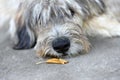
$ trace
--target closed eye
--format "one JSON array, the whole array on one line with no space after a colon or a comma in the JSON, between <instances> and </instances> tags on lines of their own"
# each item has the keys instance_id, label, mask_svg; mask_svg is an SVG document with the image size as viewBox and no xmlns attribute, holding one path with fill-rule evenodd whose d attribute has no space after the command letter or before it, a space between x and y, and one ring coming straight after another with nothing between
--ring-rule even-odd
<instances>
[{"instance_id":1,"label":"closed eye","mask_svg":"<svg viewBox=\"0 0 120 80\"><path fill-rule=\"evenodd\" d=\"M69 8L70 11L72 16L74 16L75 12L72 8Z\"/></svg>"}]
</instances>

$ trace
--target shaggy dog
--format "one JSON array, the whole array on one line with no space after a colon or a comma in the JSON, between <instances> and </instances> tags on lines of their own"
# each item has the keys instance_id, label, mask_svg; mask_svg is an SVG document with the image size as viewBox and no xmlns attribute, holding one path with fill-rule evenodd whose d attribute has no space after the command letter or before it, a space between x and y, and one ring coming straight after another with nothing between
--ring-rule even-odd
<instances>
[{"instance_id":1,"label":"shaggy dog","mask_svg":"<svg viewBox=\"0 0 120 80\"><path fill-rule=\"evenodd\" d=\"M87 38L87 36L96 36L101 35L105 37L120 36L120 0L92 0L24 0L26 1L21 1L21 2L15 15L11 20L11 25L10 30L13 38L14 37L15 38L17 42L15 46L14 45L14 49L28 49L34 47L37 52L39 56L45 57L48 56L53 57L72 56L76 55L80 53L85 53L89 52L90 48L90 44Z\"/></svg>"}]
</instances>

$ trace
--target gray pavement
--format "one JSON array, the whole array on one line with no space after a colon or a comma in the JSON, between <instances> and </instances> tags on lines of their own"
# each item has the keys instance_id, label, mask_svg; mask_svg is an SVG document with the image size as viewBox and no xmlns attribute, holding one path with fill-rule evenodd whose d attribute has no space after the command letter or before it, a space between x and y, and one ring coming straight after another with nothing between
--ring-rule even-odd
<instances>
[{"instance_id":1,"label":"gray pavement","mask_svg":"<svg viewBox=\"0 0 120 80\"><path fill-rule=\"evenodd\" d=\"M35 63L39 61L40 59L37 58L34 50L20 50L22 51L13 50L11 46L12 46L12 42L11 41L6 33L6 29L0 29L0 80L120 80L120 38L105 38L107 39L99 38L91 38L90 41L92 44L92 49L89 54L80 55L76 57L68 58L65 59L69 61L69 63L64 65L52 64L44 64L36 65Z\"/></svg>"}]
</instances>

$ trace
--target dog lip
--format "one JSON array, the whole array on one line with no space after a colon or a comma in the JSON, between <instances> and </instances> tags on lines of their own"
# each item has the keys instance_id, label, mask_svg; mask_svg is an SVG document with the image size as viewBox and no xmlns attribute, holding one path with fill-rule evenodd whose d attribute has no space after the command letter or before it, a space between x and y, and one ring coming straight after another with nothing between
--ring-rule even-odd
<instances>
[{"instance_id":1,"label":"dog lip","mask_svg":"<svg viewBox=\"0 0 120 80\"><path fill-rule=\"evenodd\" d=\"M69 54L67 53L63 53L62 56L67 56Z\"/></svg>"}]
</instances>

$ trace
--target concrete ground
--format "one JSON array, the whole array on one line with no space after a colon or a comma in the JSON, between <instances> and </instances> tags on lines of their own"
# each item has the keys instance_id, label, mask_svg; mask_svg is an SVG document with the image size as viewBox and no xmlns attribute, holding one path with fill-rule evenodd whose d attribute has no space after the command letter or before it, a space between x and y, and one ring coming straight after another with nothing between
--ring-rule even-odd
<instances>
[{"instance_id":1,"label":"concrete ground","mask_svg":"<svg viewBox=\"0 0 120 80\"><path fill-rule=\"evenodd\" d=\"M8 37L8 36L6 33L6 29L4 28L5 29L0 29L0 80L120 80L120 38L105 38L107 39L99 38L94 38L90 39L90 41L92 44L92 49L90 53L88 54L82 55L75 57L71 58L67 58L65 59L69 61L69 63L64 65L52 64L44 64L36 65L35 63L42 59L43 58L39 59L37 58L34 51L32 50L23 50L19 51L15 50L12 49L12 43Z\"/></svg>"}]
</instances>

